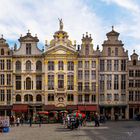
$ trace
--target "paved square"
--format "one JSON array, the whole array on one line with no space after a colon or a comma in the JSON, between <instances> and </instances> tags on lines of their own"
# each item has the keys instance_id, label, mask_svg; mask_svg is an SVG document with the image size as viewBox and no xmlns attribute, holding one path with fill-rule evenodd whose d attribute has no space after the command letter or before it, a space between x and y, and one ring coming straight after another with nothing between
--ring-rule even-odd
<instances>
[{"instance_id":1,"label":"paved square","mask_svg":"<svg viewBox=\"0 0 140 140\"><path fill-rule=\"evenodd\" d=\"M65 128L60 124L44 124L40 127L37 125L36 124L31 127L28 126L30 125L25 125L17 127L13 127L11 128L9 133L0 133L0 140L140 140L140 122L126 121L122 122L121 121L117 122L108 122L104 124L103 124L99 127L94 127L93 121L92 123L87 123L87 126L85 127L81 127L80 129L76 130L72 130Z\"/></svg>"}]
</instances>

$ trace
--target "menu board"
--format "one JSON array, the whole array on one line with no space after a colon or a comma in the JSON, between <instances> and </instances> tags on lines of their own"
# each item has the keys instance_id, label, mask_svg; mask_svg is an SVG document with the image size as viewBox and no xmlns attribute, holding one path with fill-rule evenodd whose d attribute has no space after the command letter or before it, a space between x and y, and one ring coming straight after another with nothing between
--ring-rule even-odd
<instances>
[{"instance_id":1,"label":"menu board","mask_svg":"<svg viewBox=\"0 0 140 140\"><path fill-rule=\"evenodd\" d=\"M9 117L5 116L0 116L0 127L9 127Z\"/></svg>"}]
</instances>

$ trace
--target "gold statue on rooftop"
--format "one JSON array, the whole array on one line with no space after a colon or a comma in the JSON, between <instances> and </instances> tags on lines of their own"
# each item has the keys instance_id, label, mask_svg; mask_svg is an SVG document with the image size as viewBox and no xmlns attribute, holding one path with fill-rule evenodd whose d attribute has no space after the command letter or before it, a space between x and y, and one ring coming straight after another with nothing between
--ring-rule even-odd
<instances>
[{"instance_id":1,"label":"gold statue on rooftop","mask_svg":"<svg viewBox=\"0 0 140 140\"><path fill-rule=\"evenodd\" d=\"M63 24L62 17L60 20L58 17L60 29L58 30L63 30Z\"/></svg>"}]
</instances>

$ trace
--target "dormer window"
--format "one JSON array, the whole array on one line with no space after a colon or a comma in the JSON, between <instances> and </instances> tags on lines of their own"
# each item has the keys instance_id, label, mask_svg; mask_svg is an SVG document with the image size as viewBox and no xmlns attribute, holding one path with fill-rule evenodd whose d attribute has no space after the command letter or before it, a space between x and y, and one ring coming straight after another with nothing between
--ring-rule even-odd
<instances>
[{"instance_id":1,"label":"dormer window","mask_svg":"<svg viewBox=\"0 0 140 140\"><path fill-rule=\"evenodd\" d=\"M26 46L26 54L29 55L31 54L31 43L27 43Z\"/></svg>"},{"instance_id":2,"label":"dormer window","mask_svg":"<svg viewBox=\"0 0 140 140\"><path fill-rule=\"evenodd\" d=\"M136 60L133 60L133 65L136 65Z\"/></svg>"},{"instance_id":3,"label":"dormer window","mask_svg":"<svg viewBox=\"0 0 140 140\"><path fill-rule=\"evenodd\" d=\"M2 47L1 51L1 55L4 55L4 49Z\"/></svg>"},{"instance_id":4,"label":"dormer window","mask_svg":"<svg viewBox=\"0 0 140 140\"><path fill-rule=\"evenodd\" d=\"M108 48L108 56L111 56L111 48Z\"/></svg>"}]
</instances>

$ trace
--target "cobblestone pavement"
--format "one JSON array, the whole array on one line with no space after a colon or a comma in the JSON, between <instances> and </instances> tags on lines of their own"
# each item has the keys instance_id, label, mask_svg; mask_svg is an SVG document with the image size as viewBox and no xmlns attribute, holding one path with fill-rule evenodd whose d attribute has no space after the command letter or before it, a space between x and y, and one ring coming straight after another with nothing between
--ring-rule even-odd
<instances>
[{"instance_id":1,"label":"cobblestone pavement","mask_svg":"<svg viewBox=\"0 0 140 140\"><path fill-rule=\"evenodd\" d=\"M10 132L8 133L0 133L0 140L140 140L140 122L132 122L126 121L124 122L108 122L104 124L103 124L99 127L94 127L93 123L87 123L87 126L85 127L81 127L80 129L76 130L70 130L66 128L65 128L60 124L43 124L40 128L39 126L35 124L31 127L28 126L30 125L25 125L17 127L14 127L10 128Z\"/></svg>"}]
</instances>

